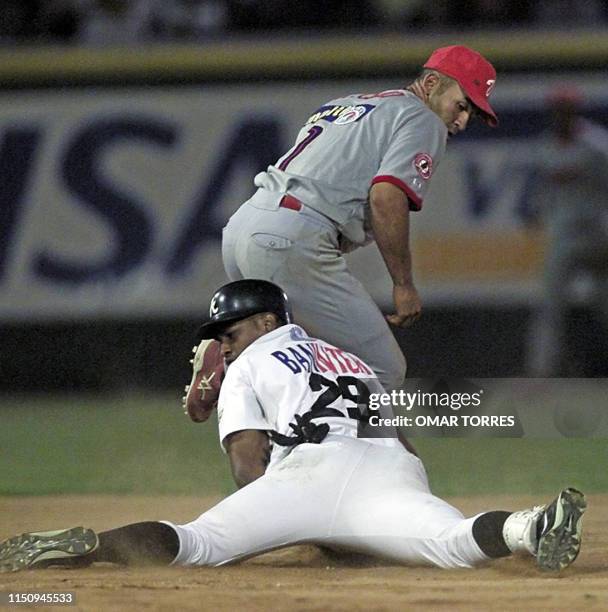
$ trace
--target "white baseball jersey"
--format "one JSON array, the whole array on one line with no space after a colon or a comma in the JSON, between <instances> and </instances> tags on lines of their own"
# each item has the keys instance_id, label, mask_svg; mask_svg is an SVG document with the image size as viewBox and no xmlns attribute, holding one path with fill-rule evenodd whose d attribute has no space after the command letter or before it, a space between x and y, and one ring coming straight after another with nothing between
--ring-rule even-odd
<instances>
[{"instance_id":1,"label":"white baseball jersey","mask_svg":"<svg viewBox=\"0 0 608 612\"><path fill-rule=\"evenodd\" d=\"M370 367L358 358L321 340L309 337L301 327L292 324L280 327L258 339L246 348L229 367L222 385L218 403L219 434L222 445L229 434L241 430L253 429L271 432L273 441L270 465L274 464L290 452L297 441L295 427L301 416L305 424L311 422L315 425L326 423L329 427L328 433L357 438L358 427L370 394L384 391ZM394 438L388 437L367 438L370 442L384 446L394 446L399 444ZM381 432L384 436L396 435L394 430Z\"/></svg>"},{"instance_id":2,"label":"white baseball jersey","mask_svg":"<svg viewBox=\"0 0 608 612\"><path fill-rule=\"evenodd\" d=\"M343 233L355 243L369 242L370 237L365 224L369 189L376 182L389 182L397 186L407 194L412 211L420 209L429 185L429 180L444 154L447 136L447 128L438 116L415 95L407 90L398 89L372 94L354 94L330 101L311 115L299 133L293 148L265 171L257 175L254 181L257 186L275 192L289 193L344 227Z\"/></svg>"}]
</instances>

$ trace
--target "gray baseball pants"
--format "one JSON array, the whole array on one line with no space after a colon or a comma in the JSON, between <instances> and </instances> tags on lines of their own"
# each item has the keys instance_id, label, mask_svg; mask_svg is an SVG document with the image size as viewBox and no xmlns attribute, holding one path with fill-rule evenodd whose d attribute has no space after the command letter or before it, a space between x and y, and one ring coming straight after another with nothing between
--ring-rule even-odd
<instances>
[{"instance_id":1,"label":"gray baseball pants","mask_svg":"<svg viewBox=\"0 0 608 612\"><path fill-rule=\"evenodd\" d=\"M331 219L305 205L298 210L280 207L283 194L260 190L251 199L244 203L230 219L223 231L222 252L225 270L230 280L253 278L268 280L282 287L290 298L295 320L311 335L325 340L362 358L375 372L385 389L390 390L402 386L406 370L406 361L383 315L363 286L350 272L338 244L339 229Z\"/></svg>"}]
</instances>

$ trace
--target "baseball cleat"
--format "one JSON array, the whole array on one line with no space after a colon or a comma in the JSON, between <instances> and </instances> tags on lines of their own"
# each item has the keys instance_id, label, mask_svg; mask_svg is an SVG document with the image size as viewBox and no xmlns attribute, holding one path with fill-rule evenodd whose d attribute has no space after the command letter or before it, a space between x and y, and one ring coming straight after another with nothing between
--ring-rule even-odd
<instances>
[{"instance_id":1,"label":"baseball cleat","mask_svg":"<svg viewBox=\"0 0 608 612\"><path fill-rule=\"evenodd\" d=\"M224 363L220 348L220 343L215 340L203 340L199 345L193 347L194 358L190 360L193 372L190 384L185 386L185 394L182 398L182 404L185 414L189 415L194 421L201 422L208 418L216 404L224 373Z\"/></svg>"},{"instance_id":2,"label":"baseball cleat","mask_svg":"<svg viewBox=\"0 0 608 612\"><path fill-rule=\"evenodd\" d=\"M62 560L71 559L87 555L97 549L99 545L98 537L93 530L82 527L76 527L71 529L54 531L25 533L14 537L0 543L0 573L13 572L36 567L47 567L55 563L60 564Z\"/></svg>"},{"instance_id":3,"label":"baseball cleat","mask_svg":"<svg viewBox=\"0 0 608 612\"><path fill-rule=\"evenodd\" d=\"M582 517L586 509L586 502L584 494L574 488L567 488L560 492L556 499L545 507L537 521L538 546L536 556L538 565L541 569L549 571L559 571L569 566L575 560L579 553L581 544L582 524Z\"/></svg>"}]
</instances>

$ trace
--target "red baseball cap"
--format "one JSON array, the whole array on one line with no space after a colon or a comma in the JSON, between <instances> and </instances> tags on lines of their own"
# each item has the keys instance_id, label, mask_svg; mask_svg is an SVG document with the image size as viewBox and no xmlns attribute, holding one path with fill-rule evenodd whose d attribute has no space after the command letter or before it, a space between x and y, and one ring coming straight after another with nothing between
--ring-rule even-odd
<instances>
[{"instance_id":1,"label":"red baseball cap","mask_svg":"<svg viewBox=\"0 0 608 612\"><path fill-rule=\"evenodd\" d=\"M423 67L435 70L456 80L472 103L480 110L485 121L489 125L494 127L498 124L498 120L488 101L490 95L494 88L496 80L496 72L493 66L479 53L465 46L454 45L435 49Z\"/></svg>"}]
</instances>

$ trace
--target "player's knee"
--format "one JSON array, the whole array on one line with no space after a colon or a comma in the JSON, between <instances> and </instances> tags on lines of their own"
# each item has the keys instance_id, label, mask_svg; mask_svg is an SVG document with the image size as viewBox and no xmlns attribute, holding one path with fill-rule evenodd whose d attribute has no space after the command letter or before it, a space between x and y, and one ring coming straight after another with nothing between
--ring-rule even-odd
<instances>
[{"instance_id":1,"label":"player's knee","mask_svg":"<svg viewBox=\"0 0 608 612\"><path fill-rule=\"evenodd\" d=\"M389 391L395 389L401 388L404 382L406 374L407 366L406 358L401 351L397 351L392 357L389 363L387 363L386 370L383 375L378 373L378 376L385 389Z\"/></svg>"},{"instance_id":2,"label":"player's knee","mask_svg":"<svg viewBox=\"0 0 608 612\"><path fill-rule=\"evenodd\" d=\"M222 244L222 259L224 268L227 276L230 281L234 281L242 279L243 275L238 264L236 256L234 239L231 236L230 238L225 235Z\"/></svg>"}]
</instances>

